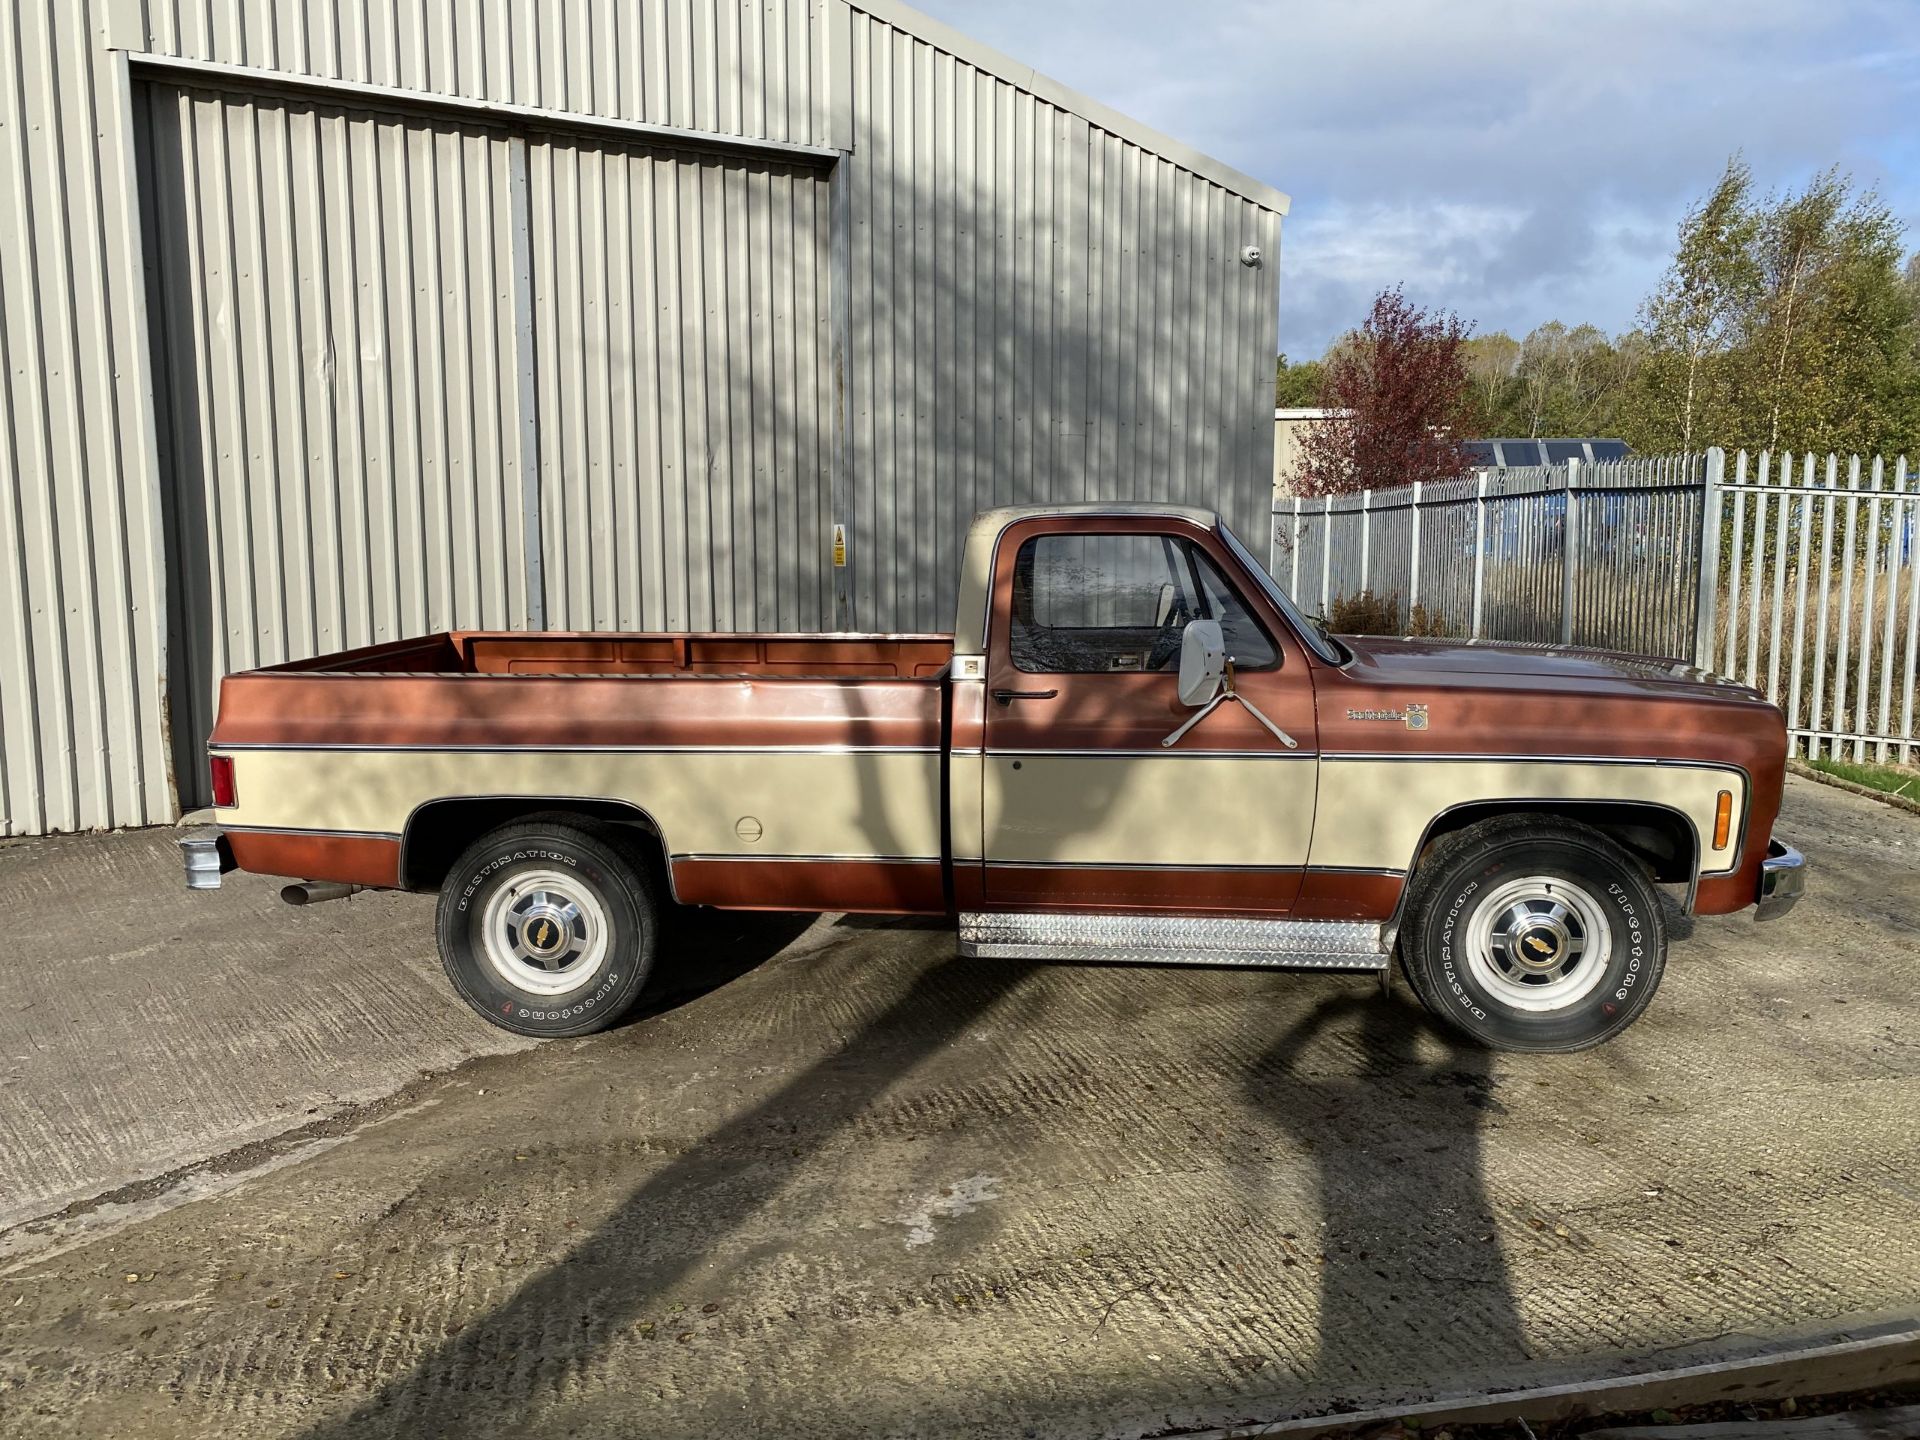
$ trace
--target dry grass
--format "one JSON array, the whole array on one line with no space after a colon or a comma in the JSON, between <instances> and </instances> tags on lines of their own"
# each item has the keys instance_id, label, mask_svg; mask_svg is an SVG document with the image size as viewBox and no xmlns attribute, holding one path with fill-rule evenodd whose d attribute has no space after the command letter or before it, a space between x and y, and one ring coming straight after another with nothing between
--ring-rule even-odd
<instances>
[{"instance_id":1,"label":"dry grass","mask_svg":"<svg viewBox=\"0 0 1920 1440\"><path fill-rule=\"evenodd\" d=\"M1753 589L1745 589L1730 606L1724 581L1715 620L1714 667L1775 694L1793 729L1856 733L1865 658L1865 732L1878 731L1883 680L1887 691L1888 730L1899 731L1904 713L1920 713L1920 688L1909 684L1905 665L1910 642L1908 573L1904 570L1878 576L1870 614L1867 605L1865 568L1857 568L1847 595L1840 575L1831 576L1822 616L1817 569L1811 576L1804 605L1800 602L1795 574L1787 573L1775 628L1771 573L1761 575L1758 630L1752 624ZM1890 654L1887 606L1889 579L1894 585ZM1796 695L1793 679L1796 636L1800 654L1800 677ZM1728 639L1733 636L1733 655L1729 664Z\"/></svg>"},{"instance_id":2,"label":"dry grass","mask_svg":"<svg viewBox=\"0 0 1920 1440\"><path fill-rule=\"evenodd\" d=\"M1377 595L1368 589L1333 601L1327 619L1329 628L1337 634L1438 637L1454 634L1443 614L1418 604L1413 606L1403 628L1398 597Z\"/></svg>"}]
</instances>

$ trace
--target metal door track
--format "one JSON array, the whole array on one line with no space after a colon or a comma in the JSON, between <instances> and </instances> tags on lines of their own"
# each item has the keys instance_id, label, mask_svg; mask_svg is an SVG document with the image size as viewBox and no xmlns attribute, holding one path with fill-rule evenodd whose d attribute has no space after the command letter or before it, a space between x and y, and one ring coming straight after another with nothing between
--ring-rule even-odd
<instances>
[{"instance_id":1,"label":"metal door track","mask_svg":"<svg viewBox=\"0 0 1920 1440\"><path fill-rule=\"evenodd\" d=\"M1376 971L1386 969L1390 959L1379 922L1073 913L1062 914L962 912L959 918L959 953L971 957Z\"/></svg>"}]
</instances>

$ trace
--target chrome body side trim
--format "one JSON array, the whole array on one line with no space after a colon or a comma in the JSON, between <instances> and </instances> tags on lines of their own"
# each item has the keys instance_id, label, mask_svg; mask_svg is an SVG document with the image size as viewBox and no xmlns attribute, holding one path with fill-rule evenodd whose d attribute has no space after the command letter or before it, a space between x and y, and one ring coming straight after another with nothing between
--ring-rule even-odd
<instances>
[{"instance_id":1,"label":"chrome body side trim","mask_svg":"<svg viewBox=\"0 0 1920 1440\"><path fill-rule=\"evenodd\" d=\"M403 837L395 832L349 830L293 826L228 825L223 827L223 833L302 836L399 842Z\"/></svg>"},{"instance_id":2,"label":"chrome body side trim","mask_svg":"<svg viewBox=\"0 0 1920 1440\"><path fill-rule=\"evenodd\" d=\"M751 744L727 745L593 745L413 743L383 744L348 742L211 742L208 753L254 751L350 752L361 753L409 753L566 754L585 753L630 754L941 754L938 745L906 746L837 744L833 745L773 745Z\"/></svg>"},{"instance_id":3,"label":"chrome body side trim","mask_svg":"<svg viewBox=\"0 0 1920 1440\"><path fill-rule=\"evenodd\" d=\"M1282 874L1301 874L1306 867L1296 864L1195 863L1191 864L1144 862L1021 860L989 859L983 862L997 869L1032 870L1086 870L1164 872L1216 872L1223 871Z\"/></svg>"},{"instance_id":4,"label":"chrome body side trim","mask_svg":"<svg viewBox=\"0 0 1920 1440\"><path fill-rule=\"evenodd\" d=\"M1039 749L990 748L982 752L987 758L1045 758L1066 759L1089 758L1151 758L1188 760L1245 759L1315 760L1321 758L1315 751L1291 751L1277 748L1256 750L1168 750L1155 741L1153 748L1131 749Z\"/></svg>"},{"instance_id":5,"label":"chrome body side trim","mask_svg":"<svg viewBox=\"0 0 1920 1440\"><path fill-rule=\"evenodd\" d=\"M893 855L869 853L803 854L761 854L749 852L723 853L689 853L671 854L671 861L771 863L826 863L831 864L860 863L912 864L937 866L944 863L942 857L925 855Z\"/></svg>"}]
</instances>

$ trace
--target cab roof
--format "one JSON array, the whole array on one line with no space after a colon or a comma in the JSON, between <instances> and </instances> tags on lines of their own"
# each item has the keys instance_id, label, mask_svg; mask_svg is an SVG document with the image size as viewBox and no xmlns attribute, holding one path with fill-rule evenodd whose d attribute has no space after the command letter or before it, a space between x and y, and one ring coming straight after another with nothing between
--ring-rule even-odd
<instances>
[{"instance_id":1,"label":"cab roof","mask_svg":"<svg viewBox=\"0 0 1920 1440\"><path fill-rule=\"evenodd\" d=\"M1083 502L1064 504L1039 504L1001 507L979 512L974 522L976 526L986 525L996 530L1016 521L1037 517L1072 516L1136 516L1181 518L1209 529L1219 523L1218 511L1197 507L1155 502Z\"/></svg>"}]
</instances>

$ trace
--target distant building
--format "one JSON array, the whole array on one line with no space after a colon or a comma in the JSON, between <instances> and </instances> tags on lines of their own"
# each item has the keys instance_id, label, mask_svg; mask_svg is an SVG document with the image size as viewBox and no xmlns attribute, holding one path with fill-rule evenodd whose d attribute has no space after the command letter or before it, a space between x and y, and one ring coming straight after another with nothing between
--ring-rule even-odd
<instances>
[{"instance_id":1,"label":"distant building","mask_svg":"<svg viewBox=\"0 0 1920 1440\"><path fill-rule=\"evenodd\" d=\"M1475 439L1462 442L1475 468L1517 468L1564 464L1570 459L1591 463L1625 459L1631 452L1625 441L1609 438L1525 438ZM1317 407L1282 408L1274 410L1273 494L1276 500L1290 498L1296 493L1303 458L1302 447L1308 427L1333 412Z\"/></svg>"},{"instance_id":2,"label":"distant building","mask_svg":"<svg viewBox=\"0 0 1920 1440\"><path fill-rule=\"evenodd\" d=\"M1276 408L1274 412L1275 429L1273 467L1273 492L1276 499L1290 497L1296 493L1296 480L1302 460L1301 445L1308 427L1313 423L1325 418L1330 412L1326 409L1314 407Z\"/></svg>"}]
</instances>

